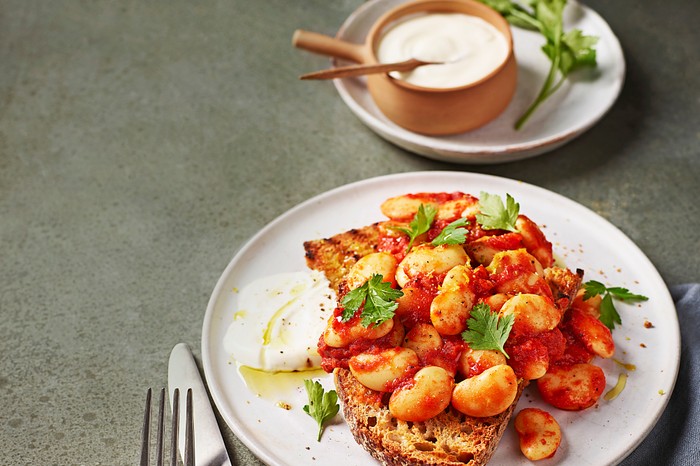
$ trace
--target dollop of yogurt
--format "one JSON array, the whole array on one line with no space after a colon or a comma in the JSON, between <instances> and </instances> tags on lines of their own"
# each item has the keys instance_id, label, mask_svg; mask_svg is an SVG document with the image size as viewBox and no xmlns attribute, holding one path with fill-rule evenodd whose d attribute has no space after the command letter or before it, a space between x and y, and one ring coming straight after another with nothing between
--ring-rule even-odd
<instances>
[{"instance_id":1,"label":"dollop of yogurt","mask_svg":"<svg viewBox=\"0 0 700 466\"><path fill-rule=\"evenodd\" d=\"M392 76L418 86L432 88L449 88L463 86L479 81L501 65L508 57L509 47L505 36L492 25L479 17L458 13L431 13L420 15L411 15L390 26L381 36L376 52L378 61L382 63L399 62L413 58L442 64L420 66L411 72L391 72Z\"/></svg>"},{"instance_id":2,"label":"dollop of yogurt","mask_svg":"<svg viewBox=\"0 0 700 466\"><path fill-rule=\"evenodd\" d=\"M245 286L240 292L238 299L238 305L224 339L224 347L240 365L271 372L307 370L320 367L321 360L316 348L319 337L324 330L328 319L332 315L336 302L335 293L329 286L329 282L321 273L314 271L278 274L258 279Z\"/></svg>"}]
</instances>

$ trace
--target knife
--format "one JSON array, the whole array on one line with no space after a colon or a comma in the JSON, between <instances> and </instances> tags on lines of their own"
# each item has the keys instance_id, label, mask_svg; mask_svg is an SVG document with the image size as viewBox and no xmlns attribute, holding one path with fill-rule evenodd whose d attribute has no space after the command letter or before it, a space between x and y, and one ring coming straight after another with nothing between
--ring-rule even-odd
<instances>
[{"instance_id":1,"label":"knife","mask_svg":"<svg viewBox=\"0 0 700 466\"><path fill-rule=\"evenodd\" d=\"M182 456L184 449L185 419L185 396L188 388L192 389L194 428L194 457L196 466L231 466L231 462L229 457L207 392L190 348L186 343L179 343L173 349L169 358L168 371L168 384L171 410L173 405L173 393L177 387L180 393L179 440L178 444Z\"/></svg>"}]
</instances>

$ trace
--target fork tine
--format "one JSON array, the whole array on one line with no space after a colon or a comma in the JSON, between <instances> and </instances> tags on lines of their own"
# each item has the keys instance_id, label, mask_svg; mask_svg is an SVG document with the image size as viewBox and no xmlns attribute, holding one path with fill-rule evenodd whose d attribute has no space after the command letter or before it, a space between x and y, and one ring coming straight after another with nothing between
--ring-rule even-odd
<instances>
[{"instance_id":1,"label":"fork tine","mask_svg":"<svg viewBox=\"0 0 700 466\"><path fill-rule=\"evenodd\" d=\"M150 422L150 418L151 398L152 392L150 388L148 388L146 396L146 400L144 412L144 418L142 432L142 444L140 460L140 466L148 466L149 462L149 452Z\"/></svg>"},{"instance_id":2,"label":"fork tine","mask_svg":"<svg viewBox=\"0 0 700 466\"><path fill-rule=\"evenodd\" d=\"M192 391L191 387L187 392L186 418L185 431L185 443L184 466L194 466L194 429Z\"/></svg>"},{"instance_id":3,"label":"fork tine","mask_svg":"<svg viewBox=\"0 0 700 466\"><path fill-rule=\"evenodd\" d=\"M170 465L177 465L178 455L179 424L179 389L175 388L173 395L172 410L172 421L171 452Z\"/></svg>"},{"instance_id":4,"label":"fork tine","mask_svg":"<svg viewBox=\"0 0 700 466\"><path fill-rule=\"evenodd\" d=\"M165 390L163 387L160 392L159 405L158 418L157 433L156 456L156 466L163 466L164 464L163 452L165 425L164 409L165 401Z\"/></svg>"},{"instance_id":5,"label":"fork tine","mask_svg":"<svg viewBox=\"0 0 700 466\"><path fill-rule=\"evenodd\" d=\"M187 390L185 413L185 440L182 465L187 466L194 466L194 430L193 407L192 388ZM172 411L172 417L170 451L170 466L178 466L178 450L180 425L179 421L180 415L180 391L177 387L173 392ZM149 466L150 460L150 440L151 434L150 429L152 409L151 410L152 389L148 388L146 395L146 400L144 412L140 461L139 466ZM156 466L164 466L164 448L166 432L165 425L165 387L160 392L157 424L156 443Z\"/></svg>"}]
</instances>

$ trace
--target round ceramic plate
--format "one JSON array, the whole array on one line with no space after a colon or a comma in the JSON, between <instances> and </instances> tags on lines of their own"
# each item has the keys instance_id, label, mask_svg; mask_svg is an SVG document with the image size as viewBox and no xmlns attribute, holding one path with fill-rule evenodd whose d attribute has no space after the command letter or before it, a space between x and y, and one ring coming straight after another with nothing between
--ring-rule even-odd
<instances>
[{"instance_id":1,"label":"round ceramic plate","mask_svg":"<svg viewBox=\"0 0 700 466\"><path fill-rule=\"evenodd\" d=\"M598 67L594 70L580 70L572 74L560 89L542 104L523 127L517 131L513 128L515 122L535 98L548 72L550 62L541 50L544 40L539 33L512 27L516 59L518 63L518 86L512 102L503 114L482 128L458 135L437 137L421 135L401 128L386 118L375 105L367 89L365 78L346 78L333 80L342 99L359 119L383 138L409 151L434 159L457 163L484 164L508 162L538 155L554 149L577 137L595 124L611 107L620 93L625 73L624 57L618 40L604 20L591 9L574 1L569 1L564 13L565 30L580 28L585 34L599 36L599 41L596 46ZM350 42L363 43L372 25L382 14L405 0L374 0L364 4L347 19L338 32L338 37Z\"/></svg>"},{"instance_id":2,"label":"round ceramic plate","mask_svg":"<svg viewBox=\"0 0 700 466\"><path fill-rule=\"evenodd\" d=\"M663 411L672 392L679 364L680 340L675 307L663 280L645 255L618 229L585 207L550 191L520 182L486 175L454 172L417 172L375 178L337 188L306 201L274 220L253 237L233 258L215 287L204 318L202 348L205 375L213 398L223 418L233 431L261 460L270 465L306 466L310 464L348 466L377 464L355 441L340 415L327 427L320 442L316 441L317 423L301 409L308 401L300 376L295 383L272 383L276 391L271 395L259 396L247 386L223 344L224 336L237 308L237 291L255 279L279 273L306 270L303 241L326 237L381 220L380 203L389 197L412 192L461 191L478 195L482 191L501 195L510 194L519 202L521 211L540 224L553 245L556 257L572 269L582 268L587 276L612 286L622 286L649 297L649 301L638 305L615 303L624 323L614 331L617 359L636 365L636 370L628 371L611 360L597 360L607 375L607 391L613 388L621 372L628 372L627 388L613 401L600 400L596 407L580 412L565 412L543 405L534 386L527 390L518 407L539 406L553 414L563 429L563 442L555 457L543 464L594 464L598 466L615 464L632 451L650 431ZM531 465L519 451L514 430L510 425L491 463L501 465ZM333 386L331 377L320 372L309 374L329 389ZM645 321L653 322L653 328L645 328Z\"/></svg>"}]
</instances>

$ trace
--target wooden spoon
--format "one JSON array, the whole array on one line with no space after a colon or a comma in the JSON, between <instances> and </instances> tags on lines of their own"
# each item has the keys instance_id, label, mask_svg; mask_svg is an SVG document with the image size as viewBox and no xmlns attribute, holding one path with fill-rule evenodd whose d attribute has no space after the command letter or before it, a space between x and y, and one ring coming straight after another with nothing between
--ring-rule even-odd
<instances>
[{"instance_id":1,"label":"wooden spoon","mask_svg":"<svg viewBox=\"0 0 700 466\"><path fill-rule=\"evenodd\" d=\"M432 64L438 64L442 62L430 62L419 60L414 58L405 61L393 63L379 64L360 64L334 68L310 73L300 76L300 80L316 80L348 77L382 73L393 71L409 71L421 66Z\"/></svg>"}]
</instances>

